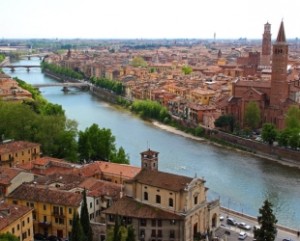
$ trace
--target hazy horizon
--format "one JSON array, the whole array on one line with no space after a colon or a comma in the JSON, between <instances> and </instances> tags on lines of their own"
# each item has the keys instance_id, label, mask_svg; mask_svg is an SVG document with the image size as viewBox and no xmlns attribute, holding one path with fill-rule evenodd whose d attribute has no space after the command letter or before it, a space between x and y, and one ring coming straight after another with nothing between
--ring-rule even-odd
<instances>
[{"instance_id":1,"label":"hazy horizon","mask_svg":"<svg viewBox=\"0 0 300 241\"><path fill-rule=\"evenodd\" d=\"M300 0L291 0L287 1L279 0L275 2L252 0L246 0L242 1L232 0L225 1L219 0L200 2L196 0L188 0L184 1L176 0L172 1L120 0L101 1L97 0L28 0L24 1L18 0L2 1L0 5L2 10L0 18L1 28L0 39L213 39L220 40L246 38L247 40L254 39L261 39L265 23L269 22L271 26L272 39L276 38L280 23L283 18L287 39L294 39L300 36L298 21L298 12L300 5Z\"/></svg>"}]
</instances>

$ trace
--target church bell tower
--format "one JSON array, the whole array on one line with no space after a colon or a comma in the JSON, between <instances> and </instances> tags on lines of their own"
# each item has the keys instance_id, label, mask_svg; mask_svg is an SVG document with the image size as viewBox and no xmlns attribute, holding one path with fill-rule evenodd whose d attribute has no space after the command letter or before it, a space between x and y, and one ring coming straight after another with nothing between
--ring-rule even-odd
<instances>
[{"instance_id":1,"label":"church bell tower","mask_svg":"<svg viewBox=\"0 0 300 241\"><path fill-rule=\"evenodd\" d=\"M270 24L267 22L264 26L264 30L262 42L262 51L260 65L265 66L270 66L271 52L271 24Z\"/></svg>"},{"instance_id":2,"label":"church bell tower","mask_svg":"<svg viewBox=\"0 0 300 241\"><path fill-rule=\"evenodd\" d=\"M287 80L287 76L288 54L288 45L286 41L284 25L282 20L276 41L273 46L272 65L271 86L270 101L270 105L275 107L281 105L289 96L289 90Z\"/></svg>"},{"instance_id":3,"label":"church bell tower","mask_svg":"<svg viewBox=\"0 0 300 241\"><path fill-rule=\"evenodd\" d=\"M159 152L157 152L150 150L150 147L148 150L140 153L141 155L141 167L142 169L151 170L158 170L158 156Z\"/></svg>"}]
</instances>

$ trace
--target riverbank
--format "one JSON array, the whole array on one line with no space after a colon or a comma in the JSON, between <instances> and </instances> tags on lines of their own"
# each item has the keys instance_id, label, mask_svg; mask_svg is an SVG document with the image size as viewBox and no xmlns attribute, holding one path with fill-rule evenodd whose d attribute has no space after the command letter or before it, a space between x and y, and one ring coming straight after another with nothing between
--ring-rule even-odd
<instances>
[{"instance_id":1,"label":"riverbank","mask_svg":"<svg viewBox=\"0 0 300 241\"><path fill-rule=\"evenodd\" d=\"M261 158L267 160L274 161L283 165L299 168L300 170L300 163L296 161L287 159L277 159L269 155L264 154L260 153L255 153L247 151L242 150L238 148L235 148L231 146L219 144L219 143L203 138L194 136L190 134L186 133L171 126L166 125L161 123L157 121L153 121L152 124L157 127L161 129L175 134L201 142L206 142L215 145L215 146L227 148L238 152L242 152L244 154L250 155Z\"/></svg>"}]
</instances>

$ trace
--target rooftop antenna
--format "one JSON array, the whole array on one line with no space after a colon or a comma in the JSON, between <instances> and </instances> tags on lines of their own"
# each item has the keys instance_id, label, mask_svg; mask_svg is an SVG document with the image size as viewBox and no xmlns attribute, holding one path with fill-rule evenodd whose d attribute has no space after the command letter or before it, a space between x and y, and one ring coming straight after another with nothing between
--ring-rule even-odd
<instances>
[{"instance_id":1,"label":"rooftop antenna","mask_svg":"<svg viewBox=\"0 0 300 241\"><path fill-rule=\"evenodd\" d=\"M147 149L151 150L150 149L150 147L148 139L147 141Z\"/></svg>"}]
</instances>

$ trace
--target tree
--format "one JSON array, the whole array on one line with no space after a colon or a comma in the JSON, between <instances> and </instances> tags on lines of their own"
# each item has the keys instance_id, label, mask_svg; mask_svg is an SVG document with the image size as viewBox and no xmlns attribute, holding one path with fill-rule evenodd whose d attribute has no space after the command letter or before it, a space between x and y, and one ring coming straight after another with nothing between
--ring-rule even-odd
<instances>
[{"instance_id":1,"label":"tree","mask_svg":"<svg viewBox=\"0 0 300 241\"><path fill-rule=\"evenodd\" d=\"M112 134L110 129L100 128L95 122L93 125L85 129L85 131L80 131L79 133L78 148L81 159L89 160L110 160L110 158L115 151L116 150L115 145L115 138Z\"/></svg>"},{"instance_id":2,"label":"tree","mask_svg":"<svg viewBox=\"0 0 300 241\"><path fill-rule=\"evenodd\" d=\"M252 129L252 130L258 127L261 120L260 113L260 111L259 107L257 103L253 101L251 101L246 105L244 117L244 121L245 125Z\"/></svg>"},{"instance_id":3,"label":"tree","mask_svg":"<svg viewBox=\"0 0 300 241\"><path fill-rule=\"evenodd\" d=\"M79 218L77 211L74 211L73 216L72 225L71 240L74 241L85 241L85 237L83 231Z\"/></svg>"},{"instance_id":4,"label":"tree","mask_svg":"<svg viewBox=\"0 0 300 241\"><path fill-rule=\"evenodd\" d=\"M120 147L113 157L112 157L111 161L115 163L128 164L130 164L129 157L129 155L125 153L125 151L123 147Z\"/></svg>"},{"instance_id":5,"label":"tree","mask_svg":"<svg viewBox=\"0 0 300 241\"><path fill-rule=\"evenodd\" d=\"M274 241L277 233L276 225L277 221L272 209L272 204L266 199L264 202L263 206L259 209L259 213L262 215L257 217L260 227L254 231L254 237L259 241Z\"/></svg>"},{"instance_id":6,"label":"tree","mask_svg":"<svg viewBox=\"0 0 300 241\"><path fill-rule=\"evenodd\" d=\"M285 122L286 128L290 128L289 129L293 128L300 129L300 109L296 106L292 106L290 107L289 107L285 120Z\"/></svg>"},{"instance_id":7,"label":"tree","mask_svg":"<svg viewBox=\"0 0 300 241\"><path fill-rule=\"evenodd\" d=\"M92 229L90 223L89 215L87 205L86 191L84 188L83 195L83 199L81 207L80 222L81 225L83 230L83 233L85 237L85 241L88 241L93 240L93 234Z\"/></svg>"},{"instance_id":8,"label":"tree","mask_svg":"<svg viewBox=\"0 0 300 241\"><path fill-rule=\"evenodd\" d=\"M235 120L233 116L231 115L223 115L221 116L217 119L216 119L215 123L214 123L216 127L224 128L226 130L230 130L228 131L233 132L235 123Z\"/></svg>"},{"instance_id":9,"label":"tree","mask_svg":"<svg viewBox=\"0 0 300 241\"><path fill-rule=\"evenodd\" d=\"M187 75L191 73L192 73L192 68L189 66L186 65L182 67L182 72L185 74L183 75Z\"/></svg>"},{"instance_id":10,"label":"tree","mask_svg":"<svg viewBox=\"0 0 300 241\"><path fill-rule=\"evenodd\" d=\"M277 133L276 129L274 125L270 123L265 123L262 128L262 137L263 141L265 141L269 143L271 146L276 139L277 135Z\"/></svg>"},{"instance_id":11,"label":"tree","mask_svg":"<svg viewBox=\"0 0 300 241\"><path fill-rule=\"evenodd\" d=\"M0 234L0 240L3 241L19 241L19 240L16 236L12 234L7 232L8 233L2 234Z\"/></svg>"},{"instance_id":12,"label":"tree","mask_svg":"<svg viewBox=\"0 0 300 241\"><path fill-rule=\"evenodd\" d=\"M136 56L136 58L135 56L131 62L131 65L135 67L145 67L147 66L147 62L141 57L140 56Z\"/></svg>"},{"instance_id":13,"label":"tree","mask_svg":"<svg viewBox=\"0 0 300 241\"><path fill-rule=\"evenodd\" d=\"M134 241L136 240L134 228L133 229L132 225L131 225L127 227L127 234L126 241Z\"/></svg>"}]
</instances>

